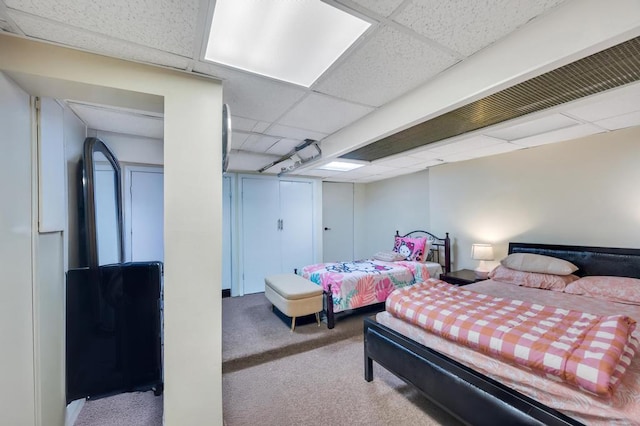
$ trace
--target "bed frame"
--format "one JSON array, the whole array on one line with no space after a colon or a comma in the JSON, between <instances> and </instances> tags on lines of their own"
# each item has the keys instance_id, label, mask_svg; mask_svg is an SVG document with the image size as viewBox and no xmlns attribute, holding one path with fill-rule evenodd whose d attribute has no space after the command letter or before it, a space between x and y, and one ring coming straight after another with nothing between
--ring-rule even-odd
<instances>
[{"instance_id":1,"label":"bed frame","mask_svg":"<svg viewBox=\"0 0 640 426\"><path fill-rule=\"evenodd\" d=\"M420 344L377 322L372 317L364 320L364 375L366 381L373 381L373 360L419 390L429 399L464 423L478 425L514 424L577 425L581 423L510 388L434 350ZM579 267L576 275L604 275L640 278L640 249L631 249L519 243L509 243L509 253L533 253L551 256L567 260Z\"/></svg>"},{"instance_id":2,"label":"bed frame","mask_svg":"<svg viewBox=\"0 0 640 426\"><path fill-rule=\"evenodd\" d=\"M450 249L450 242L449 233L446 233L444 238L438 237L428 231L418 230L412 231L404 235L400 235L396 229L395 237L411 237L415 238L426 237L430 248L431 254L428 260L434 262L440 263L445 274L449 272L451 268ZM335 328L336 316L333 310L333 304L331 286L329 286L328 291L324 291L324 313L326 317L328 330ZM376 306L383 307L385 302L375 304ZM371 308L375 305L363 307L364 308Z\"/></svg>"}]
</instances>

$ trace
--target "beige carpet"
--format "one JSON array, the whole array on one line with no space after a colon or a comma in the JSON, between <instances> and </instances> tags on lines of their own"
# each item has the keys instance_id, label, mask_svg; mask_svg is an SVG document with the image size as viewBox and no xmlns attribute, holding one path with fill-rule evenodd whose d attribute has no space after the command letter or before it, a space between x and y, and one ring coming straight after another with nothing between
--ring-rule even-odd
<instances>
[{"instance_id":1,"label":"beige carpet","mask_svg":"<svg viewBox=\"0 0 640 426\"><path fill-rule=\"evenodd\" d=\"M154 397L153 391L141 392L125 393L109 397L88 401L86 401L74 425L75 426L161 426L163 413L162 396Z\"/></svg>"},{"instance_id":2,"label":"beige carpet","mask_svg":"<svg viewBox=\"0 0 640 426\"><path fill-rule=\"evenodd\" d=\"M374 382L364 381L362 336L358 336L313 350L223 375L223 413L226 426L253 425L257 424L282 426L293 425L455 425L461 424L432 404L413 388L377 365L374 365Z\"/></svg>"},{"instance_id":3,"label":"beige carpet","mask_svg":"<svg viewBox=\"0 0 640 426\"><path fill-rule=\"evenodd\" d=\"M328 330L324 322L319 328L313 323L300 326L292 333L280 317L273 313L263 293L234 298L223 299L223 414L226 426L256 425L322 425L326 424L359 425L459 425L457 421L431 403L412 387L374 363L374 382L364 381L364 373L362 320L373 313L359 311L338 321L334 330Z\"/></svg>"},{"instance_id":4,"label":"beige carpet","mask_svg":"<svg viewBox=\"0 0 640 426\"><path fill-rule=\"evenodd\" d=\"M363 318L382 308L360 310L355 313L342 315L333 330L329 330L324 322L318 327L313 315L304 324L304 320L299 320L294 332L290 332L290 319L281 314L272 312L270 303L265 297L263 292L239 297L222 299L222 350L223 372L231 372L296 353L302 352L362 334Z\"/></svg>"}]
</instances>

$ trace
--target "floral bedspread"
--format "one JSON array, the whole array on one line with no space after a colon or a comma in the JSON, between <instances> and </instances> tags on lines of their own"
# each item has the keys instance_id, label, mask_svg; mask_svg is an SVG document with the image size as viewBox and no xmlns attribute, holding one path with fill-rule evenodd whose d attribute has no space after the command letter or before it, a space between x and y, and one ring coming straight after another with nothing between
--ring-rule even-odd
<instances>
[{"instance_id":1,"label":"floral bedspread","mask_svg":"<svg viewBox=\"0 0 640 426\"><path fill-rule=\"evenodd\" d=\"M300 271L300 275L323 287L324 292L331 288L334 313L357 308L385 301L387 297L394 289L421 282L429 278L429 272L426 264L420 262L408 261L385 262L376 260L361 260L352 262L324 263L306 266Z\"/></svg>"}]
</instances>

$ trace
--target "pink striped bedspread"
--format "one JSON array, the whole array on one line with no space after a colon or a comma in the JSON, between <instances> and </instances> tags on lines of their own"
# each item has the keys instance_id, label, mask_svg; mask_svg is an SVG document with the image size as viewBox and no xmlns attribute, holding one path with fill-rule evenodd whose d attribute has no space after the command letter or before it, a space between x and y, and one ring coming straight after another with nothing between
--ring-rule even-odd
<instances>
[{"instance_id":1,"label":"pink striped bedspread","mask_svg":"<svg viewBox=\"0 0 640 426\"><path fill-rule=\"evenodd\" d=\"M625 315L602 316L561 308L481 294L466 290L435 279L430 279L425 282L396 290L387 298L386 309L393 315L445 338L507 361L539 372L550 377L555 377L588 392L601 396L610 396L628 367L638 349L638 341L632 335L637 322Z\"/></svg>"}]
</instances>

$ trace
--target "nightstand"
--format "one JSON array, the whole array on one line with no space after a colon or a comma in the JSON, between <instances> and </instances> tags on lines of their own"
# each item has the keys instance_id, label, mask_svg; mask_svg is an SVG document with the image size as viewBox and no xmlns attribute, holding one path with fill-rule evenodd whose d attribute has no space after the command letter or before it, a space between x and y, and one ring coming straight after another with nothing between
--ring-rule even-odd
<instances>
[{"instance_id":1,"label":"nightstand","mask_svg":"<svg viewBox=\"0 0 640 426\"><path fill-rule=\"evenodd\" d=\"M476 276L474 270L465 269L455 271L445 274L440 274L440 279L453 285L462 286L473 283L478 281L482 281L483 279Z\"/></svg>"}]
</instances>

